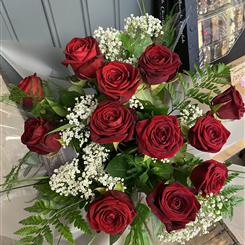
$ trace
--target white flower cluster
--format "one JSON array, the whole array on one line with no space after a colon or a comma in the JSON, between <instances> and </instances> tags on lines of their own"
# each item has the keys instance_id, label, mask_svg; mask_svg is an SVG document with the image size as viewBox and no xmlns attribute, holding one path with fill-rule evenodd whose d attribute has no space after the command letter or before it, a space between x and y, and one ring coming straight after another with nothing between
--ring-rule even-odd
<instances>
[{"instance_id":1,"label":"white flower cluster","mask_svg":"<svg viewBox=\"0 0 245 245\"><path fill-rule=\"evenodd\" d=\"M185 110L184 108L181 112L180 110L180 122L189 126L189 127L193 127L195 123L196 120L201 116L202 116L203 112L197 105L189 104Z\"/></svg>"},{"instance_id":2,"label":"white flower cluster","mask_svg":"<svg viewBox=\"0 0 245 245\"><path fill-rule=\"evenodd\" d=\"M120 60L122 58L123 48L123 44L121 40L119 38L120 31L117 30L113 28L108 28L104 30L102 27L100 27L94 31L94 37L98 40L100 49L103 54L104 54L106 59L112 61L116 60Z\"/></svg>"},{"instance_id":3,"label":"white flower cluster","mask_svg":"<svg viewBox=\"0 0 245 245\"><path fill-rule=\"evenodd\" d=\"M66 116L66 117L71 125L80 126L82 121L88 119L88 118L92 113L95 109L97 105L97 101L94 97L94 95L84 95L86 96L81 96L74 99L77 101L73 109L69 108L67 110L72 112Z\"/></svg>"},{"instance_id":4,"label":"white flower cluster","mask_svg":"<svg viewBox=\"0 0 245 245\"><path fill-rule=\"evenodd\" d=\"M112 190L116 186L119 184L125 189L123 185L124 180L121 178L111 176L105 172L103 163L108 159L109 154L109 150L102 146L93 142L92 142L83 149L84 153L81 157L83 161L82 170L79 170L79 159L75 159L71 162L66 164L55 170L53 175L51 176L49 184L52 190L62 195L68 196L69 195L77 196L78 194L82 198L88 199L94 196L93 190L91 188L91 184L95 182L99 183L108 190Z\"/></svg>"},{"instance_id":5,"label":"white flower cluster","mask_svg":"<svg viewBox=\"0 0 245 245\"><path fill-rule=\"evenodd\" d=\"M167 158L159 160L160 159L155 158L151 158L155 164L158 160L159 161L166 164L171 162L170 161L168 158Z\"/></svg>"},{"instance_id":6,"label":"white flower cluster","mask_svg":"<svg viewBox=\"0 0 245 245\"><path fill-rule=\"evenodd\" d=\"M211 194L206 196L206 198L202 197L199 193L198 198L198 200L201 205L201 209L200 209L195 221L187 224L185 229L177 230L178 231L173 231L169 234L166 230L161 234L158 237L160 241L168 243L169 242L178 242L182 244L183 244L193 238L199 234L200 235L208 233L208 228L210 227L217 222L222 219L222 217L221 210L226 199L223 195L220 194L214 195Z\"/></svg>"},{"instance_id":7,"label":"white flower cluster","mask_svg":"<svg viewBox=\"0 0 245 245\"><path fill-rule=\"evenodd\" d=\"M69 108L67 110L71 112L66 116L66 118L71 126L71 127L64 130L61 134L64 147L68 146L73 138L75 138L79 140L80 147L82 147L84 143L88 141L88 139L90 136L90 131L86 129L87 123L86 121L95 109L97 105L97 101L94 97L93 95L86 95L84 96L79 97L81 98L76 98L76 103L73 109Z\"/></svg>"},{"instance_id":8,"label":"white flower cluster","mask_svg":"<svg viewBox=\"0 0 245 245\"><path fill-rule=\"evenodd\" d=\"M143 104L139 101L135 95L133 95L129 101L129 107L133 109L137 109L137 108L141 109L145 109L144 108Z\"/></svg>"},{"instance_id":9,"label":"white flower cluster","mask_svg":"<svg viewBox=\"0 0 245 245\"><path fill-rule=\"evenodd\" d=\"M108 28L104 29L100 27L94 31L94 36L97 40L101 51L104 55L107 60L112 61L122 61L127 63L134 64L137 60L135 56L128 57L124 50L123 43L120 39L120 35L122 32L114 28ZM129 35L133 39L139 36L142 40L147 37L157 37L163 34L162 28L160 20L152 16L153 15L145 14L147 15L134 17L133 15L124 19L125 24L124 28L124 32Z\"/></svg>"},{"instance_id":10,"label":"white flower cluster","mask_svg":"<svg viewBox=\"0 0 245 245\"><path fill-rule=\"evenodd\" d=\"M158 37L159 35L163 35L162 24L161 26L161 21L153 16L152 15L146 14L142 16L136 16L135 18L133 14L129 15L131 16L125 19L125 24L124 28L125 32L131 36L131 37L136 38L139 34L141 39L143 39L147 36L154 37Z\"/></svg>"}]
</instances>

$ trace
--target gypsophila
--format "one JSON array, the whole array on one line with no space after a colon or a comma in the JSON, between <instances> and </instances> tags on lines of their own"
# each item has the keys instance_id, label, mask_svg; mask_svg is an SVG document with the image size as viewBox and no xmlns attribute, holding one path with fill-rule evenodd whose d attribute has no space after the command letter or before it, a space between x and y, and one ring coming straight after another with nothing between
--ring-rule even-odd
<instances>
[{"instance_id":1,"label":"gypsophila","mask_svg":"<svg viewBox=\"0 0 245 245\"><path fill-rule=\"evenodd\" d=\"M75 99L76 103L73 109L70 108L66 109L70 112L66 117L66 118L71 126L71 127L66 129L61 132L62 141L64 147L69 146L70 142L75 138L79 141L79 146L82 147L88 140L90 136L90 131L86 128L87 122L86 122L92 113L95 109L97 105L97 101L94 97L94 95L85 95Z\"/></svg>"},{"instance_id":2,"label":"gypsophila","mask_svg":"<svg viewBox=\"0 0 245 245\"><path fill-rule=\"evenodd\" d=\"M161 21L153 16L148 14L146 14L142 16L136 16L135 18L133 14L131 14L129 18L128 16L125 20L124 19L125 23L124 29L127 34L133 38L135 38L139 35L141 39L143 39L147 36L153 37L157 37L164 34L162 30L162 28Z\"/></svg>"},{"instance_id":3,"label":"gypsophila","mask_svg":"<svg viewBox=\"0 0 245 245\"><path fill-rule=\"evenodd\" d=\"M151 158L154 163L160 162L163 163L167 163L165 164L170 163L170 160L167 158L159 160L160 159L155 158Z\"/></svg>"},{"instance_id":4,"label":"gypsophila","mask_svg":"<svg viewBox=\"0 0 245 245\"><path fill-rule=\"evenodd\" d=\"M84 95L86 96L82 96L75 98L76 102L76 103L73 109L69 108L66 110L71 111L66 117L70 125L80 126L83 121L88 119L88 118L92 113L95 109L97 105L97 101L94 96L95 95Z\"/></svg>"},{"instance_id":5,"label":"gypsophila","mask_svg":"<svg viewBox=\"0 0 245 245\"><path fill-rule=\"evenodd\" d=\"M181 111L180 112L180 122L189 126L189 127L193 127L197 119L201 116L202 116L203 112L197 105L189 104L186 108Z\"/></svg>"},{"instance_id":6,"label":"gypsophila","mask_svg":"<svg viewBox=\"0 0 245 245\"><path fill-rule=\"evenodd\" d=\"M124 179L117 177L113 177L106 173L104 169L104 163L108 158L109 154L109 150L103 146L93 142L86 146L83 150L82 158L83 162L83 170L81 173L78 167L79 161L78 159L74 159L71 163L67 163L59 168L55 170L54 174L51 176L49 184L52 190L57 192L58 194L67 196L70 195L76 196L78 195L82 198L88 199L95 196L92 188L91 190L91 184L95 182L99 183L101 186L106 188L106 190L113 190L114 187L119 184L125 189L124 184L123 186Z\"/></svg>"},{"instance_id":7,"label":"gypsophila","mask_svg":"<svg viewBox=\"0 0 245 245\"><path fill-rule=\"evenodd\" d=\"M104 54L106 59L110 61L119 60L121 60L123 52L123 47L122 42L119 38L120 31L117 30L113 28L106 28L105 30L101 27L100 27L94 31L94 36L97 40L98 41L101 52Z\"/></svg>"},{"instance_id":8,"label":"gypsophila","mask_svg":"<svg viewBox=\"0 0 245 245\"><path fill-rule=\"evenodd\" d=\"M200 193L197 197L198 200L201 205L201 208L198 213L195 221L191 222L186 225L186 228L168 233L165 229L158 237L161 242L167 242L165 243L174 242L178 242L182 244L183 244L193 238L197 235L200 234L200 235L208 233L208 228L210 227L222 219L221 210L223 206L223 202L225 201L226 197L225 197L220 193L221 194L213 195L208 195L204 198Z\"/></svg>"},{"instance_id":9,"label":"gypsophila","mask_svg":"<svg viewBox=\"0 0 245 245\"><path fill-rule=\"evenodd\" d=\"M133 109L137 109L138 108L142 110L144 109L144 107L142 103L137 99L135 95L133 95L129 101L129 107Z\"/></svg>"}]
</instances>

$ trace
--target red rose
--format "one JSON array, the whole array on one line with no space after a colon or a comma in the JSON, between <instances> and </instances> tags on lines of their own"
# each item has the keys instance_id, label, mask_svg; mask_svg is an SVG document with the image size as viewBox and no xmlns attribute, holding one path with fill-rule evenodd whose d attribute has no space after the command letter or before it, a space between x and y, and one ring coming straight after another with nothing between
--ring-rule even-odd
<instances>
[{"instance_id":1,"label":"red rose","mask_svg":"<svg viewBox=\"0 0 245 245\"><path fill-rule=\"evenodd\" d=\"M195 167L192 172L190 178L193 184L198 192L202 191L204 195L212 193L214 194L219 193L225 182L228 176L228 170L226 166L225 165L214 160L208 160Z\"/></svg>"},{"instance_id":2,"label":"red rose","mask_svg":"<svg viewBox=\"0 0 245 245\"><path fill-rule=\"evenodd\" d=\"M214 153L220 151L220 150L226 142L230 134L230 132L222 125L220 121L214 118L211 113L207 113L206 115L198 118L194 126L190 129L188 139L189 137L189 143L194 147L202 151Z\"/></svg>"},{"instance_id":3,"label":"red rose","mask_svg":"<svg viewBox=\"0 0 245 245\"><path fill-rule=\"evenodd\" d=\"M96 72L104 63L104 59L98 46L98 44L96 40L92 37L88 37L84 38L74 38L68 43L64 52L66 57L66 58L63 62L64 65L71 65L77 77L81 79L91 79L96 77Z\"/></svg>"},{"instance_id":4,"label":"red rose","mask_svg":"<svg viewBox=\"0 0 245 245\"><path fill-rule=\"evenodd\" d=\"M91 117L89 126L90 128L91 140L97 143L102 144L110 143L115 142L128 141L132 139L136 122L136 116L135 112L131 109L125 107L118 102L114 101L105 101L98 105Z\"/></svg>"},{"instance_id":5,"label":"red rose","mask_svg":"<svg viewBox=\"0 0 245 245\"><path fill-rule=\"evenodd\" d=\"M179 126L178 120L176 116L162 116L158 115L153 117L152 119L148 119L138 122L136 126L137 140L138 148L139 152L154 158L160 159L169 158L173 157L179 150L183 144L184 140Z\"/></svg>"},{"instance_id":6,"label":"red rose","mask_svg":"<svg viewBox=\"0 0 245 245\"><path fill-rule=\"evenodd\" d=\"M222 119L239 119L244 116L243 115L245 111L245 107L241 96L239 92L239 91L236 90L234 86L232 86L226 90L221 94L217 96L212 100L211 104L214 105L219 105L219 107L216 113L217 113L218 117Z\"/></svg>"},{"instance_id":7,"label":"red rose","mask_svg":"<svg viewBox=\"0 0 245 245\"><path fill-rule=\"evenodd\" d=\"M134 68L131 64L115 61L110 62L97 71L97 79L100 92L106 95L112 99L120 102L121 103L127 102L132 96L135 92L141 81L139 77L139 72L137 68Z\"/></svg>"},{"instance_id":8,"label":"red rose","mask_svg":"<svg viewBox=\"0 0 245 245\"><path fill-rule=\"evenodd\" d=\"M159 45L153 44L149 46L148 46L145 51L141 56L138 61L140 68L141 73L146 79L148 83L153 84L157 84L171 80L174 77L178 70L181 64L180 58L179 58L178 54L177 54L173 52L165 46L163 45Z\"/></svg>"},{"instance_id":9,"label":"red rose","mask_svg":"<svg viewBox=\"0 0 245 245\"><path fill-rule=\"evenodd\" d=\"M136 211L134 207L133 203L129 196L123 192L117 191L109 191L102 196L96 199L91 203L90 203L87 215L88 220L92 228L98 232L101 231L114 235L120 233L124 231L128 225L132 223L136 215Z\"/></svg>"},{"instance_id":10,"label":"red rose","mask_svg":"<svg viewBox=\"0 0 245 245\"><path fill-rule=\"evenodd\" d=\"M29 149L31 151L35 152L39 154L47 154L52 152L56 152L60 149L61 145L58 141L60 137L58 131L57 133L49 134L48 133L54 129L54 126L49 122L45 119L41 118L31 118L25 121L25 125L24 132L21 138L22 143L26 145Z\"/></svg>"},{"instance_id":11,"label":"red rose","mask_svg":"<svg viewBox=\"0 0 245 245\"><path fill-rule=\"evenodd\" d=\"M161 183L157 185L154 189L147 197L147 202L152 211L165 225L167 231L169 232L180 229L185 228L185 225L191 221L194 221L199 210L201 206L193 193L186 187L178 183L167 184Z\"/></svg>"},{"instance_id":12,"label":"red rose","mask_svg":"<svg viewBox=\"0 0 245 245\"><path fill-rule=\"evenodd\" d=\"M40 101L43 97L43 90L42 81L40 77L36 76L36 72L32 75L24 78L24 79L19 82L18 87L22 90L27 94L27 97L23 99L23 105L26 107L31 107L33 103L33 100Z\"/></svg>"}]
</instances>

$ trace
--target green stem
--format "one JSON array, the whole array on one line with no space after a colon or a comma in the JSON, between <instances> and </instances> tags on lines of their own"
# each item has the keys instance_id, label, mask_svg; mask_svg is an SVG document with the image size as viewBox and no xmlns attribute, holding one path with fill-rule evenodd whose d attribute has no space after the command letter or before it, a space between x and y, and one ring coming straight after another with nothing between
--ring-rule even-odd
<instances>
[{"instance_id":1,"label":"green stem","mask_svg":"<svg viewBox=\"0 0 245 245\"><path fill-rule=\"evenodd\" d=\"M38 176L40 177L30 178L16 180L16 183L21 182L19 183L31 181L36 181L45 180L51 178L48 176Z\"/></svg>"},{"instance_id":2,"label":"green stem","mask_svg":"<svg viewBox=\"0 0 245 245\"><path fill-rule=\"evenodd\" d=\"M141 0L141 2L144 15L145 14L147 13L144 0Z\"/></svg>"},{"instance_id":3,"label":"green stem","mask_svg":"<svg viewBox=\"0 0 245 245\"><path fill-rule=\"evenodd\" d=\"M88 245L92 245L95 240L96 236L96 233L89 242Z\"/></svg>"},{"instance_id":4,"label":"green stem","mask_svg":"<svg viewBox=\"0 0 245 245\"><path fill-rule=\"evenodd\" d=\"M61 234L57 243L57 245L59 245L62 237L62 236Z\"/></svg>"},{"instance_id":5,"label":"green stem","mask_svg":"<svg viewBox=\"0 0 245 245\"><path fill-rule=\"evenodd\" d=\"M8 189L1 191L0 192L1 193L8 192L12 190L19 189L32 186L41 184L45 184L43 183L33 183L35 184L30 184L16 187Z\"/></svg>"},{"instance_id":6,"label":"green stem","mask_svg":"<svg viewBox=\"0 0 245 245\"><path fill-rule=\"evenodd\" d=\"M146 220L143 221L145 227L147 231L152 244L154 244L154 241L149 228L147 225L148 224L144 221Z\"/></svg>"}]
</instances>

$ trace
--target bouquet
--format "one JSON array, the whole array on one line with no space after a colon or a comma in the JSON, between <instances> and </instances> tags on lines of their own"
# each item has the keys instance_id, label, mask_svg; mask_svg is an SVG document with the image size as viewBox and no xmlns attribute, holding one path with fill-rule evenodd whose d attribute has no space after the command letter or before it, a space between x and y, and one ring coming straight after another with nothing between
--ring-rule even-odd
<instances>
[{"instance_id":1,"label":"bouquet","mask_svg":"<svg viewBox=\"0 0 245 245\"><path fill-rule=\"evenodd\" d=\"M53 244L55 230L69 243L74 244L72 227L79 229L82 234L89 234L95 237L97 233L102 232L110 235L110 244L114 243L125 233L124 245L153 244L158 240L165 242L185 242L197 235L207 233L210 226L225 217L232 216L233 208L243 200L236 193L242 186L228 184L239 174L228 170L229 162L218 162L214 160L203 160L193 153L201 152L215 153L220 151L231 134L221 122L227 119L237 120L243 116L245 109L241 96L234 86L229 83L229 67L223 64L201 66L196 66L194 72L181 71L181 61L174 49L179 35L175 25L176 15L170 15L162 22L150 15L146 14L139 17L131 16L125 19L124 30L120 31L113 28L104 29L100 27L94 32L94 36L82 38L75 37L65 47L63 64L73 70L73 75L63 78L65 85L42 79L36 74L26 77L17 86L11 85L9 99L15 102L26 111L24 131L20 141L28 147L29 151L5 178L2 188L7 193L14 189L29 185L33 186L37 191L37 197L26 211L30 212L30 216L19 222L24 226L15 233L21 237L17 244L42 244L46 240L49 244ZM70 161L58 163L51 172L36 171L31 175L32 168L43 169L43 159L56 158L64 148L70 148L74 154Z\"/></svg>"}]
</instances>

